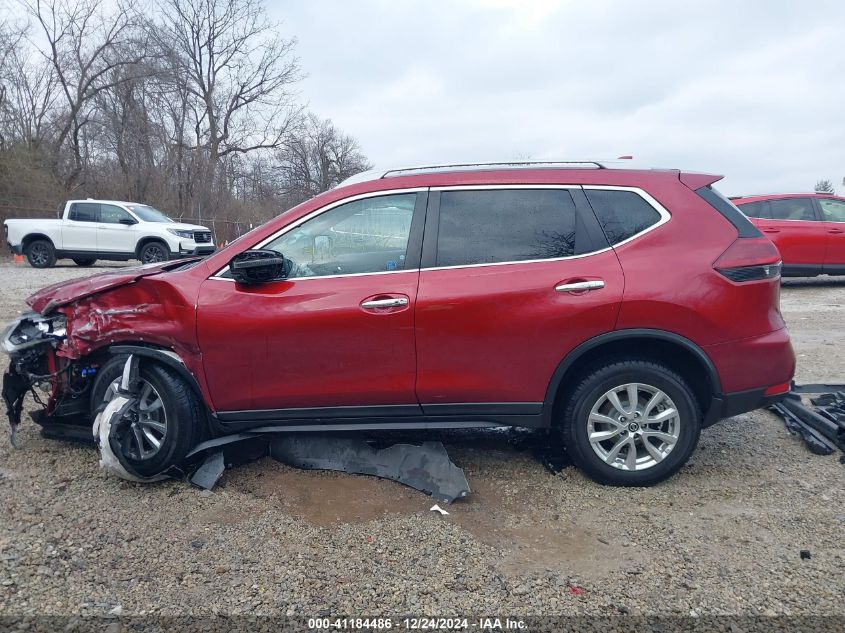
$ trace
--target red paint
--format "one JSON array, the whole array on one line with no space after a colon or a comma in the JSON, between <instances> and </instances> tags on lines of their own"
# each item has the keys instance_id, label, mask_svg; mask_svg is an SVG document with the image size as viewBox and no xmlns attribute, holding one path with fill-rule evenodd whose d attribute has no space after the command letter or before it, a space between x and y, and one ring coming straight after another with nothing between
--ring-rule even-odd
<instances>
[{"instance_id":1,"label":"red paint","mask_svg":"<svg viewBox=\"0 0 845 633\"><path fill-rule=\"evenodd\" d=\"M427 174L386 178L332 190L292 209L186 271L166 271L167 265L113 272L46 288L28 299L35 310L48 311L59 307L68 317L68 338L57 354L77 360L114 343L144 343L175 350L197 378L210 409L218 411L307 407L489 402L541 402L556 366L578 345L598 335L620 329L651 328L678 334L698 344L714 363L725 393L788 383L794 370L794 355L778 308L779 278L736 284L713 268L737 240L737 230L692 190L719 180L718 176L654 170L531 169ZM479 184L562 184L638 186L656 198L673 215L669 222L627 244L583 257L554 261L289 280L249 287L210 277L239 253L250 248L288 224L325 205L361 193L415 187ZM555 292L556 284L597 278L606 282L603 289L575 293ZM364 300L407 297L406 308L365 309Z\"/></svg>"}]
</instances>

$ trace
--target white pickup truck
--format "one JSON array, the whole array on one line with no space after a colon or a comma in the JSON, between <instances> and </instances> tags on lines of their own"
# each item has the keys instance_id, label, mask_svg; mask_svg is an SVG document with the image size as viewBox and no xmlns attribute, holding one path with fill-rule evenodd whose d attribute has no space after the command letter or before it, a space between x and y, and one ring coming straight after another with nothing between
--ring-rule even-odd
<instances>
[{"instance_id":1,"label":"white pickup truck","mask_svg":"<svg viewBox=\"0 0 845 633\"><path fill-rule=\"evenodd\" d=\"M30 265L36 268L52 267L58 258L71 258L78 266L91 266L99 259L120 261L134 259L149 263L164 261L172 258L212 254L215 250L212 232L206 227L174 222L160 211L148 205L126 202L87 199L67 201L61 219L11 219L4 222L6 240L13 253L26 256Z\"/></svg>"}]
</instances>

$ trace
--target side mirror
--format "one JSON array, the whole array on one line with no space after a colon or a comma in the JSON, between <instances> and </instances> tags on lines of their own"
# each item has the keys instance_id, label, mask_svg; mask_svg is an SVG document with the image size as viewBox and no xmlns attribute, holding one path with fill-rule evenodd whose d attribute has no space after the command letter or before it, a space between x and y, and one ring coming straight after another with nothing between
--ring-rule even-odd
<instances>
[{"instance_id":1,"label":"side mirror","mask_svg":"<svg viewBox=\"0 0 845 633\"><path fill-rule=\"evenodd\" d=\"M137 224L137 222L132 218L124 217L119 219L119 223L123 225L131 226Z\"/></svg>"},{"instance_id":2,"label":"side mirror","mask_svg":"<svg viewBox=\"0 0 845 633\"><path fill-rule=\"evenodd\" d=\"M266 249L246 250L233 257L229 264L232 276L237 283L248 285L264 283L286 278L289 268L288 261L277 251Z\"/></svg>"}]
</instances>

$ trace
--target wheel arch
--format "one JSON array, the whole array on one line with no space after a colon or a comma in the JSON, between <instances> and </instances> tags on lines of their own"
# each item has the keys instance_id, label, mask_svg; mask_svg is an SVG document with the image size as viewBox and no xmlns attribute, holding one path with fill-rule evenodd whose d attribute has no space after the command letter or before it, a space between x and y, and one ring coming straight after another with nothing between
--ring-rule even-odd
<instances>
[{"instance_id":1,"label":"wheel arch","mask_svg":"<svg viewBox=\"0 0 845 633\"><path fill-rule=\"evenodd\" d=\"M139 239L135 249L135 254L139 259L140 257L142 249L148 244L152 242L157 242L163 245L171 257L173 252L169 244L166 239L160 236L148 235Z\"/></svg>"},{"instance_id":2,"label":"wheel arch","mask_svg":"<svg viewBox=\"0 0 845 633\"><path fill-rule=\"evenodd\" d=\"M709 419L715 399L721 397L721 383L715 366L704 350L692 341L678 334L662 330L644 329L619 330L600 335L584 342L571 351L560 363L553 374L548 386L543 407L543 425L551 427L555 424L570 388L574 386L571 379L582 373L584 369L611 357L636 357L662 362L688 380L702 410Z\"/></svg>"},{"instance_id":3,"label":"wheel arch","mask_svg":"<svg viewBox=\"0 0 845 633\"><path fill-rule=\"evenodd\" d=\"M23 253L27 249L32 242L39 240L43 240L48 241L55 250L56 248L54 241L48 235L41 233L29 233L22 238L21 244L21 248Z\"/></svg>"}]
</instances>

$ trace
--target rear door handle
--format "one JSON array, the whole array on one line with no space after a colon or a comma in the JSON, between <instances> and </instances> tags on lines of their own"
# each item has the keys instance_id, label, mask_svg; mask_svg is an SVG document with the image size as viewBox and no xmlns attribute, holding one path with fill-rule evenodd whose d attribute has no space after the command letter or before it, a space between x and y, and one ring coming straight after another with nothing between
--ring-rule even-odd
<instances>
[{"instance_id":1,"label":"rear door handle","mask_svg":"<svg viewBox=\"0 0 845 633\"><path fill-rule=\"evenodd\" d=\"M400 297L395 298L376 299L362 302L360 307L367 309L390 308L407 306L409 302L408 298Z\"/></svg>"},{"instance_id":2,"label":"rear door handle","mask_svg":"<svg viewBox=\"0 0 845 633\"><path fill-rule=\"evenodd\" d=\"M834 234L840 234L844 232L845 232L845 230L841 229L834 228L829 230L829 233Z\"/></svg>"},{"instance_id":3,"label":"rear door handle","mask_svg":"<svg viewBox=\"0 0 845 633\"><path fill-rule=\"evenodd\" d=\"M771 228L763 228L762 231L766 233L777 233L781 231L779 229Z\"/></svg>"},{"instance_id":4,"label":"rear door handle","mask_svg":"<svg viewBox=\"0 0 845 633\"><path fill-rule=\"evenodd\" d=\"M558 292L569 292L586 291L604 288L606 283L602 280L590 280L586 281L582 281L569 283L565 283L555 286L555 290Z\"/></svg>"}]
</instances>

